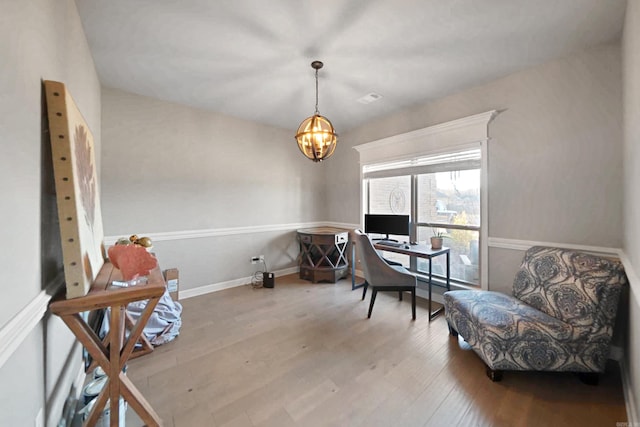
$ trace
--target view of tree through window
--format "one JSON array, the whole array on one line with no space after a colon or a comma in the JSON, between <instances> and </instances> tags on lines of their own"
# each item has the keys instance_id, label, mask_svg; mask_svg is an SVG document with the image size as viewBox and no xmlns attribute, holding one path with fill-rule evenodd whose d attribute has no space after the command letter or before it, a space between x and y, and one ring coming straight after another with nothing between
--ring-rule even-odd
<instances>
[{"instance_id":1,"label":"view of tree through window","mask_svg":"<svg viewBox=\"0 0 640 427\"><path fill-rule=\"evenodd\" d=\"M417 221L417 237L419 241L427 240L437 232L444 233L444 245L451 248L451 276L456 279L474 284L479 284L479 237L480 215L480 169L471 169L417 175L418 194L417 207L418 216ZM434 273L444 275L446 266L443 261L437 260L440 264L434 268ZM418 259L418 270L424 271L428 268L427 261ZM448 223L455 227L447 227Z\"/></svg>"}]
</instances>

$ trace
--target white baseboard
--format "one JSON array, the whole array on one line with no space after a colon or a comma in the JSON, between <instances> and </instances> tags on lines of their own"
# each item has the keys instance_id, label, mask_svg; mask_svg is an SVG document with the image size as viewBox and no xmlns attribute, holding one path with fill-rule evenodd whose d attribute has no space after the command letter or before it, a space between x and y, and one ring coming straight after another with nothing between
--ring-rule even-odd
<instances>
[{"instance_id":1,"label":"white baseboard","mask_svg":"<svg viewBox=\"0 0 640 427\"><path fill-rule=\"evenodd\" d=\"M640 426L640 409L636 405L636 396L631 383L630 374L631 376L630 368L627 364L627 357L621 357L620 364L621 373L623 385L623 391L627 410L628 422L627 426ZM637 306L640 306L640 281L630 260L624 251L620 249L619 257L625 269L625 273L629 282L631 298L635 298Z\"/></svg>"},{"instance_id":2,"label":"white baseboard","mask_svg":"<svg viewBox=\"0 0 640 427\"><path fill-rule=\"evenodd\" d=\"M82 364L80 364L78 372L76 377L73 383L74 389L76 391L76 395L73 397L79 398L80 394L81 395L85 380L87 375L85 371L84 364L83 362Z\"/></svg>"},{"instance_id":3,"label":"white baseboard","mask_svg":"<svg viewBox=\"0 0 640 427\"><path fill-rule=\"evenodd\" d=\"M54 388L55 392L50 394L47 399L46 408L47 426L62 425L62 420L68 418L67 409L71 404L73 410L76 406L81 394L86 376L84 369L84 361L80 358L73 358L70 363L66 364L57 379L58 383ZM69 355L77 354L81 354L82 344L76 340L69 349ZM77 365L77 372L74 366Z\"/></svg>"},{"instance_id":4,"label":"white baseboard","mask_svg":"<svg viewBox=\"0 0 640 427\"><path fill-rule=\"evenodd\" d=\"M426 300L428 300L428 289L426 289L416 288L416 296L422 298ZM432 292L432 297L433 301L442 304L444 304L444 300L442 295L436 292Z\"/></svg>"},{"instance_id":5,"label":"white baseboard","mask_svg":"<svg viewBox=\"0 0 640 427\"><path fill-rule=\"evenodd\" d=\"M251 283L252 276L247 276L249 277L240 278L199 287L192 289L180 290L180 300L190 298L215 292L222 290L245 285ZM293 267L276 271L273 274L277 277L297 273L300 269L297 267Z\"/></svg>"},{"instance_id":6,"label":"white baseboard","mask_svg":"<svg viewBox=\"0 0 640 427\"><path fill-rule=\"evenodd\" d=\"M627 426L640 426L640 415L636 406L635 393L630 382L630 377L631 373L624 359L619 362L623 386L623 390L625 401L628 421Z\"/></svg>"}]
</instances>

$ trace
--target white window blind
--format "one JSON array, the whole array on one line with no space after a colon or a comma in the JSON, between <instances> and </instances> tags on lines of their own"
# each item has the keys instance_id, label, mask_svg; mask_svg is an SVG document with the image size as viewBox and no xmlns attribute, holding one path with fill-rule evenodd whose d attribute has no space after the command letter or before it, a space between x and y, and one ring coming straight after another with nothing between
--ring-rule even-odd
<instances>
[{"instance_id":1,"label":"white window blind","mask_svg":"<svg viewBox=\"0 0 640 427\"><path fill-rule=\"evenodd\" d=\"M479 169L481 166L481 148L475 149L467 149L462 151L419 157L413 159L398 161L385 162L367 165L363 165L363 178L381 178L404 175L415 175L428 173L443 172L455 170L460 170Z\"/></svg>"}]
</instances>

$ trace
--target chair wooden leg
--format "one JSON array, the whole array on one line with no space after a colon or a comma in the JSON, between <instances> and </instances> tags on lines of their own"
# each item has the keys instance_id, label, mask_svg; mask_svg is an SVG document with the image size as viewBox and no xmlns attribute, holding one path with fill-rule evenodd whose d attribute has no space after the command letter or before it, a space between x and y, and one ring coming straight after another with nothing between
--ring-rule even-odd
<instances>
[{"instance_id":1,"label":"chair wooden leg","mask_svg":"<svg viewBox=\"0 0 640 427\"><path fill-rule=\"evenodd\" d=\"M452 326L448 321L448 327L450 335L454 337L457 337L458 335L458 333Z\"/></svg>"},{"instance_id":2,"label":"chair wooden leg","mask_svg":"<svg viewBox=\"0 0 640 427\"><path fill-rule=\"evenodd\" d=\"M583 373L578 373L579 378L581 382L587 385L596 386L599 384L599 374L594 372L588 373L590 372L581 372Z\"/></svg>"},{"instance_id":3,"label":"chair wooden leg","mask_svg":"<svg viewBox=\"0 0 640 427\"><path fill-rule=\"evenodd\" d=\"M370 318L377 294L377 289L375 288L372 289L372 294L369 309L368 314L368 318Z\"/></svg>"},{"instance_id":4,"label":"chair wooden leg","mask_svg":"<svg viewBox=\"0 0 640 427\"><path fill-rule=\"evenodd\" d=\"M494 370L488 367L487 366L486 373L490 380L494 382L498 382L502 380L503 372L504 371L498 370Z\"/></svg>"},{"instance_id":5,"label":"chair wooden leg","mask_svg":"<svg viewBox=\"0 0 640 427\"><path fill-rule=\"evenodd\" d=\"M416 292L415 288L411 290L412 304L412 317L414 321L416 318Z\"/></svg>"},{"instance_id":6,"label":"chair wooden leg","mask_svg":"<svg viewBox=\"0 0 640 427\"><path fill-rule=\"evenodd\" d=\"M399 301L402 301L403 299L403 292L401 291L398 292L399 296Z\"/></svg>"},{"instance_id":7,"label":"chair wooden leg","mask_svg":"<svg viewBox=\"0 0 640 427\"><path fill-rule=\"evenodd\" d=\"M366 280L363 284L363 289L362 300L366 299L365 298L368 286L368 282L367 284Z\"/></svg>"}]
</instances>

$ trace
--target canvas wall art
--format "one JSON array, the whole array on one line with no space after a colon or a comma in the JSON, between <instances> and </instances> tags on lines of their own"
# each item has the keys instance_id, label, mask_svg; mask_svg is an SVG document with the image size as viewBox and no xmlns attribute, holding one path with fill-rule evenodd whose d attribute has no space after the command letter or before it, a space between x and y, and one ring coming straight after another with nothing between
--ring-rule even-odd
<instances>
[{"instance_id":1,"label":"canvas wall art","mask_svg":"<svg viewBox=\"0 0 640 427\"><path fill-rule=\"evenodd\" d=\"M104 263L105 255L103 242L104 236L100 204L99 189L95 159L93 136L79 109L64 84L56 81L45 81L46 101L53 161L56 196L62 246L67 298L81 297L87 294L94 280Z\"/></svg>"}]
</instances>

